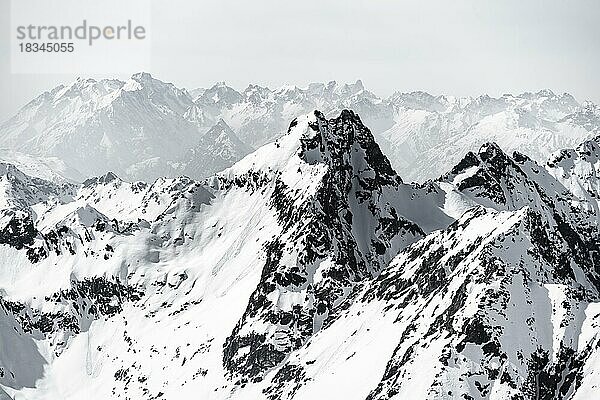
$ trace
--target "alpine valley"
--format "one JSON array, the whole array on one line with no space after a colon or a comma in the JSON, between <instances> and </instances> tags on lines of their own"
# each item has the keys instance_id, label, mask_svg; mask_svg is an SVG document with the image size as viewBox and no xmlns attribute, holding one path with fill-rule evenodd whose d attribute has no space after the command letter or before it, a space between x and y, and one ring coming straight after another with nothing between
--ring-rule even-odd
<instances>
[{"instance_id":1,"label":"alpine valley","mask_svg":"<svg viewBox=\"0 0 600 400\"><path fill-rule=\"evenodd\" d=\"M289 87L273 90L250 85L242 94L222 84L190 92L139 73L126 82L82 80L41 95L0 128L0 142L5 148L0 165L0 399L209 399L213 400L426 399L595 399L600 391L600 111L592 103L579 104L572 96L544 92L466 99L403 92L381 100L361 85L313 84L304 89Z\"/></svg>"}]
</instances>

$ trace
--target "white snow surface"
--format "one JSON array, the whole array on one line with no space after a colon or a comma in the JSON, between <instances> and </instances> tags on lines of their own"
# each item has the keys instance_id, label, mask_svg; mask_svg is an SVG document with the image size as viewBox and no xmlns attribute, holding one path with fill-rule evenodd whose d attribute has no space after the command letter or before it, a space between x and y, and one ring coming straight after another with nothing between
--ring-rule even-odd
<instances>
[{"instance_id":1,"label":"white snow surface","mask_svg":"<svg viewBox=\"0 0 600 400\"><path fill-rule=\"evenodd\" d=\"M588 138L581 146L554 154L546 164L536 162L550 147L531 157L506 153L512 142L486 143L460 155L436 180L414 185L400 179L356 113L344 112L333 120L316 111L296 117L288 131L206 180L176 177L130 182L112 171L76 184L35 173L7 162L0 164L0 396L15 399L394 399L476 399L549 398L586 399L597 394L600 369L600 273L596 270L599 214L597 173L600 146L591 136L594 111L584 110L568 95L557 96L548 91L493 99L433 98L425 94L395 95L388 103L365 91L361 82L351 85L311 85L305 89L287 87L274 91L252 85L242 95L223 84L191 94L137 74L129 82L82 80L44 95L72 112L73 98L95 111L113 109L117 96L150 96L154 109L143 113L185 113L189 105L226 104L230 120L217 121L216 137L229 137L247 123L238 111L248 106L255 111L275 95L289 100L286 110L296 114L298 101L311 94L324 103L363 96L376 104L393 104L395 119L402 108L413 120L403 119L403 131L390 129L385 139L398 146L420 145L404 133L433 118L472 121L471 133L482 139L497 125L508 121L518 128L554 121L543 135ZM51 123L46 117L36 120L37 127L22 145L28 148ZM99 139L110 149L115 139L108 135ZM35 103L19 117L33 118ZM58 145L64 137L44 134L44 144L53 137ZM17 143L23 138L16 134L6 139Z\"/></svg>"}]
</instances>

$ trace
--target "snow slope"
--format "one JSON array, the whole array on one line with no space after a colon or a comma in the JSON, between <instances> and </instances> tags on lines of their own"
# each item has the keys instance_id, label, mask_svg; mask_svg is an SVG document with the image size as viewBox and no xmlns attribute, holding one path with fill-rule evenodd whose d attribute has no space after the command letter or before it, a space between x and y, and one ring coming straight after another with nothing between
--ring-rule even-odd
<instances>
[{"instance_id":1,"label":"snow slope","mask_svg":"<svg viewBox=\"0 0 600 400\"><path fill-rule=\"evenodd\" d=\"M408 398L485 399L587 398L597 391L600 334L598 221L594 170L600 147L593 139L543 165L519 152L508 155L495 143L486 143L465 155L438 179L421 184L405 184L357 114L346 109L333 119L318 111L295 118L286 133L209 179L160 178L152 183L124 181L111 172L77 184L58 184L30 176L5 163L1 200L5 214L0 231L0 394L14 399L192 399L404 399ZM238 97L226 90L213 97L235 101ZM229 132L223 123L219 135Z\"/></svg>"}]
</instances>

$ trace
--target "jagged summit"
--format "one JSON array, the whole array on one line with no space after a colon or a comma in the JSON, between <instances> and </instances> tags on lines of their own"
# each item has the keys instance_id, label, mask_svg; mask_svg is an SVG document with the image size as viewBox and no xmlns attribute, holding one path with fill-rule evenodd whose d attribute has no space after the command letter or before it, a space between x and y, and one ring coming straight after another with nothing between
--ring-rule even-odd
<instances>
[{"instance_id":1,"label":"jagged summit","mask_svg":"<svg viewBox=\"0 0 600 400\"><path fill-rule=\"evenodd\" d=\"M146 72L137 72L139 73L134 73L131 77L131 79L139 81L148 81L154 79L150 73Z\"/></svg>"},{"instance_id":2,"label":"jagged summit","mask_svg":"<svg viewBox=\"0 0 600 400\"><path fill-rule=\"evenodd\" d=\"M107 173L101 176L87 179L81 184L84 186L89 186L97 184L106 184L110 183L114 181L121 181L119 177L115 174L112 172L107 172Z\"/></svg>"},{"instance_id":3,"label":"jagged summit","mask_svg":"<svg viewBox=\"0 0 600 400\"><path fill-rule=\"evenodd\" d=\"M302 139L302 156L308 163L321 157L326 152L333 158L337 158L334 163L344 163L338 158L347 157L352 157L352 151L357 151L353 146L358 145L364 152L364 163L371 168L375 175L373 181L384 182L388 184L402 182L395 172L386 156L382 153L371 132L362 122L359 116L352 111L346 109L341 111L339 117L328 120L321 111L315 111L316 121L309 126L317 133L310 139ZM314 150L318 150L319 156L314 156ZM365 186L368 181L364 181Z\"/></svg>"},{"instance_id":4,"label":"jagged summit","mask_svg":"<svg viewBox=\"0 0 600 400\"><path fill-rule=\"evenodd\" d=\"M322 111L315 111L294 119L289 125L288 132L273 143L264 146L234 166L231 171L225 171L226 175L232 173L239 174L241 170L281 171L285 169L294 170L300 159L309 164L325 163L333 168L345 165L358 173L365 168L371 168L376 175L376 179L380 178L388 181L401 182L378 146L372 133L362 122L357 114L349 110L344 110L336 117L328 119Z\"/></svg>"}]
</instances>

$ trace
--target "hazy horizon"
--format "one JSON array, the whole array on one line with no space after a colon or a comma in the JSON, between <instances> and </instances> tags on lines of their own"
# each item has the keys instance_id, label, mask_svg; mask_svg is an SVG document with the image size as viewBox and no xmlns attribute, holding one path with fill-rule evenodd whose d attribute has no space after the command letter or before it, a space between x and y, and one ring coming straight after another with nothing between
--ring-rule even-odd
<instances>
[{"instance_id":1,"label":"hazy horizon","mask_svg":"<svg viewBox=\"0 0 600 400\"><path fill-rule=\"evenodd\" d=\"M304 87L311 82L329 82L351 83L360 78L367 89L384 98L396 91L410 92L416 90L461 97L487 94L493 97L549 89L558 94L568 92L581 102L589 100L600 104L600 79L596 76L600 66L599 26L596 21L600 11L600 3L589 1L572 2L552 1L481 3L477 1L377 3L353 0L338 4L331 2L282 3L272 0L248 3L243 1L201 2L178 0L168 3L152 1L152 67L149 71L154 77L191 90L223 81L237 90L243 90L249 83L274 88L288 84ZM8 1L0 4L0 52L0 121L4 121L36 96L62 83L68 83L85 74L52 75L10 74L10 17ZM92 75L93 78L113 77L124 80L137 70L124 74Z\"/></svg>"}]
</instances>

